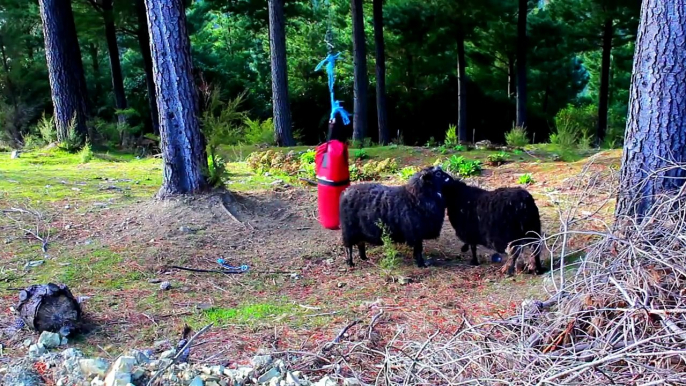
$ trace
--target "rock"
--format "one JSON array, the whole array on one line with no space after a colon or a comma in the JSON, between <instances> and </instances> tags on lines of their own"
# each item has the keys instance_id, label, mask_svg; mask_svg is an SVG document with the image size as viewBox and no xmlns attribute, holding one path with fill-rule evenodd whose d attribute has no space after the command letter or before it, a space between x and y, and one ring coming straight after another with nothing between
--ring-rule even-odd
<instances>
[{"instance_id":1,"label":"rock","mask_svg":"<svg viewBox=\"0 0 686 386\"><path fill-rule=\"evenodd\" d=\"M282 374L281 373L278 368L275 367L258 378L258 383L262 384L267 383L271 383L272 379L280 380Z\"/></svg>"},{"instance_id":2,"label":"rock","mask_svg":"<svg viewBox=\"0 0 686 386\"><path fill-rule=\"evenodd\" d=\"M128 372L117 371L113 369L113 370L109 372L105 378L105 386L127 386L131 381L131 374Z\"/></svg>"},{"instance_id":3,"label":"rock","mask_svg":"<svg viewBox=\"0 0 686 386\"><path fill-rule=\"evenodd\" d=\"M136 367L131 373L131 379L135 381L136 381L144 376L146 373L144 369L140 367Z\"/></svg>"},{"instance_id":4,"label":"rock","mask_svg":"<svg viewBox=\"0 0 686 386\"><path fill-rule=\"evenodd\" d=\"M337 283L337 287L340 288L342 288L346 286L346 283L342 282L338 282L340 283Z\"/></svg>"},{"instance_id":5,"label":"rock","mask_svg":"<svg viewBox=\"0 0 686 386\"><path fill-rule=\"evenodd\" d=\"M29 348L28 352L29 358L33 359L37 359L38 358L44 354L48 352L47 351L43 344L39 343L35 344L32 344Z\"/></svg>"},{"instance_id":6,"label":"rock","mask_svg":"<svg viewBox=\"0 0 686 386\"><path fill-rule=\"evenodd\" d=\"M217 376L221 376L223 375L225 371L225 367L220 365L216 366L213 366L209 369L211 369L211 374Z\"/></svg>"},{"instance_id":7,"label":"rock","mask_svg":"<svg viewBox=\"0 0 686 386\"><path fill-rule=\"evenodd\" d=\"M136 359L132 356L120 356L114 363L111 370L122 372L131 373L133 369L136 364Z\"/></svg>"},{"instance_id":8,"label":"rock","mask_svg":"<svg viewBox=\"0 0 686 386\"><path fill-rule=\"evenodd\" d=\"M80 369L86 377L91 377L95 375L99 376L104 377L109 366L109 364L104 359L98 358L93 359L80 359L79 364Z\"/></svg>"},{"instance_id":9,"label":"rock","mask_svg":"<svg viewBox=\"0 0 686 386\"><path fill-rule=\"evenodd\" d=\"M191 232L191 229L189 227L185 226L181 226L179 229L179 231L183 233L187 233Z\"/></svg>"},{"instance_id":10,"label":"rock","mask_svg":"<svg viewBox=\"0 0 686 386\"><path fill-rule=\"evenodd\" d=\"M345 378L343 382L343 385L346 386L361 386L361 382L355 378Z\"/></svg>"},{"instance_id":11,"label":"rock","mask_svg":"<svg viewBox=\"0 0 686 386\"><path fill-rule=\"evenodd\" d=\"M273 359L270 355L258 355L254 357L253 357L251 361L252 365L258 370L264 368L268 366L272 363Z\"/></svg>"},{"instance_id":12,"label":"rock","mask_svg":"<svg viewBox=\"0 0 686 386\"><path fill-rule=\"evenodd\" d=\"M406 285L412 282L412 279L408 277L399 277L398 279L398 283L402 285Z\"/></svg>"},{"instance_id":13,"label":"rock","mask_svg":"<svg viewBox=\"0 0 686 386\"><path fill-rule=\"evenodd\" d=\"M30 347L32 344L32 340L30 339L25 339L23 342L23 346L26 347Z\"/></svg>"},{"instance_id":14,"label":"rock","mask_svg":"<svg viewBox=\"0 0 686 386\"><path fill-rule=\"evenodd\" d=\"M196 376L189 384L188 386L204 386L205 384L203 380L198 376Z\"/></svg>"},{"instance_id":15,"label":"rock","mask_svg":"<svg viewBox=\"0 0 686 386\"><path fill-rule=\"evenodd\" d=\"M172 358L176 355L176 351L175 349L171 349L163 352L160 356L161 359L167 359Z\"/></svg>"},{"instance_id":16,"label":"rock","mask_svg":"<svg viewBox=\"0 0 686 386\"><path fill-rule=\"evenodd\" d=\"M83 355L79 350L72 348L68 348L62 352L62 358L66 360L72 360L83 357Z\"/></svg>"},{"instance_id":17,"label":"rock","mask_svg":"<svg viewBox=\"0 0 686 386\"><path fill-rule=\"evenodd\" d=\"M252 367L239 367L236 371L236 380L240 380L247 379L253 374L254 370Z\"/></svg>"},{"instance_id":18,"label":"rock","mask_svg":"<svg viewBox=\"0 0 686 386\"><path fill-rule=\"evenodd\" d=\"M97 377L93 379L90 384L92 386L104 386L105 384L105 382L104 381L99 378L101 377Z\"/></svg>"},{"instance_id":19,"label":"rock","mask_svg":"<svg viewBox=\"0 0 686 386\"><path fill-rule=\"evenodd\" d=\"M160 290L165 291L171 289L171 283L167 281L165 281L160 284Z\"/></svg>"},{"instance_id":20,"label":"rock","mask_svg":"<svg viewBox=\"0 0 686 386\"><path fill-rule=\"evenodd\" d=\"M162 281L161 279L153 278L154 279L150 279L149 278L148 283L155 284L161 283Z\"/></svg>"},{"instance_id":21,"label":"rock","mask_svg":"<svg viewBox=\"0 0 686 386\"><path fill-rule=\"evenodd\" d=\"M149 363L150 362L150 358L144 353L138 350L131 350L128 355L134 358L135 358L137 364L141 365L145 365Z\"/></svg>"},{"instance_id":22,"label":"rock","mask_svg":"<svg viewBox=\"0 0 686 386\"><path fill-rule=\"evenodd\" d=\"M299 378L292 373L291 372L287 372L286 375L286 385L289 386L300 386L301 384L301 382Z\"/></svg>"},{"instance_id":23,"label":"rock","mask_svg":"<svg viewBox=\"0 0 686 386\"><path fill-rule=\"evenodd\" d=\"M337 386L337 382L334 380L333 380L327 376L324 376L321 380L314 384L314 386Z\"/></svg>"},{"instance_id":24,"label":"rock","mask_svg":"<svg viewBox=\"0 0 686 386\"><path fill-rule=\"evenodd\" d=\"M17 150L13 150L11 153L11 159L16 159L20 158L20 152Z\"/></svg>"},{"instance_id":25,"label":"rock","mask_svg":"<svg viewBox=\"0 0 686 386\"><path fill-rule=\"evenodd\" d=\"M186 370L182 372L180 377L183 381L188 382L190 382L195 376L194 372L190 370Z\"/></svg>"},{"instance_id":26,"label":"rock","mask_svg":"<svg viewBox=\"0 0 686 386\"><path fill-rule=\"evenodd\" d=\"M61 342L61 335L47 331L43 331L38 339L38 343L43 345L45 348L50 349L60 346Z\"/></svg>"}]
</instances>

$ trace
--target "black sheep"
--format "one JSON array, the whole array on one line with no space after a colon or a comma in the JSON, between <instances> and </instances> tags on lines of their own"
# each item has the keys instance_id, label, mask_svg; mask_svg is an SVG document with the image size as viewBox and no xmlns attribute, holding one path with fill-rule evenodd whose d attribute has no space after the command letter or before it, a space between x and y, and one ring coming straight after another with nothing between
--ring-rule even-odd
<instances>
[{"instance_id":1,"label":"black sheep","mask_svg":"<svg viewBox=\"0 0 686 386\"><path fill-rule=\"evenodd\" d=\"M466 252L471 246L472 256L471 265L479 265L476 250L477 245L481 245L501 253L508 253L510 261L502 269L510 276L514 274L516 261L521 253L522 247L538 239L541 233L541 225L539 211L531 194L524 189L516 187L499 188L492 191L488 191L477 187L469 186L460 180L453 180L444 187L447 204L447 211L450 223L455 230L457 237L465 243L461 251ZM539 241L533 250L534 264L530 263L528 269L533 270L538 274L545 272L540 260L541 246Z\"/></svg>"},{"instance_id":2,"label":"black sheep","mask_svg":"<svg viewBox=\"0 0 686 386\"><path fill-rule=\"evenodd\" d=\"M346 248L348 266L354 266L352 258L353 246L357 244L361 260L366 260L365 243L382 246L382 229L378 226L379 220L387 228L391 240L396 243L404 243L414 248L413 256L418 267L427 267L423 257L423 240L439 238L445 215L445 201L442 194L443 185L453 179L438 166L423 168L409 179L407 184L400 186L386 186L374 183L365 183L353 185L342 193L340 203L340 222L343 243Z\"/></svg>"}]
</instances>

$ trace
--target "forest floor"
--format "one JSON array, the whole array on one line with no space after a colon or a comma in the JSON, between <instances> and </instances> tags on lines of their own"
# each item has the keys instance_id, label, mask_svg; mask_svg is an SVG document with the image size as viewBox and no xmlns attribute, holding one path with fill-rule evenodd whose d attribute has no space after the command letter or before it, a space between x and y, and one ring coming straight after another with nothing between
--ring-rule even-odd
<instances>
[{"instance_id":1,"label":"forest floor","mask_svg":"<svg viewBox=\"0 0 686 386\"><path fill-rule=\"evenodd\" d=\"M242 363L261 349L272 351L310 351L333 339L352 320L368 321L383 307L384 313L375 329L385 340L397 325L404 325L422 339L438 330L447 333L457 330L465 317L472 321L511 314L524 298L546 298L543 283L546 278L520 274L508 279L499 274L501 264L490 262L490 251L479 249L482 265L473 267L446 219L441 238L425 243L425 251L437 264L427 269L415 268L409 249L399 247L404 262L395 270L384 270L377 264L383 253L377 248L369 250L370 262L358 261L352 270L345 265L339 232L322 229L317 221L316 188L252 173L243 161L252 148L228 148L222 150L231 175L227 184L230 194L213 193L200 197L161 202L151 199L161 185L161 162L159 158L137 159L128 154L98 153L89 163L80 163L79 157L54 149L22 153L19 159L10 160L9 154L0 152L0 209L34 209L42 218L18 217L19 223L4 215L0 220L0 330L14 322L10 308L17 300L17 291L5 289L50 282L67 284L76 296L89 296L83 306L92 328L71 343L88 354L114 358L128 348L151 347L157 340L177 341L185 323L197 329L212 321L215 326L202 336L190 358L232 365ZM485 167L483 174L471 181L487 188L518 185L518 176L530 172L534 181L529 187L542 212L545 233L558 231L558 210L575 177L588 165L601 176L608 176L619 167L621 151L565 155L561 162L548 147L534 147L513 156L513 162L497 167ZM401 166L432 164L440 155L433 149L415 147L365 149L370 158L397 157ZM217 259L222 257L231 265L248 264L249 272L233 275L186 272L169 267L176 266L218 270ZM22 343L29 333L0 336L4 356L25 355ZM613 213L611 205L595 213L588 199L579 210L601 220ZM41 243L19 228L27 228L43 236L49 235L47 252L41 251ZM465 151L465 158L485 159L491 151ZM161 291L159 281L170 281L171 289ZM400 183L394 176L387 176L385 183ZM353 340L357 331L352 327L349 339Z\"/></svg>"}]
</instances>

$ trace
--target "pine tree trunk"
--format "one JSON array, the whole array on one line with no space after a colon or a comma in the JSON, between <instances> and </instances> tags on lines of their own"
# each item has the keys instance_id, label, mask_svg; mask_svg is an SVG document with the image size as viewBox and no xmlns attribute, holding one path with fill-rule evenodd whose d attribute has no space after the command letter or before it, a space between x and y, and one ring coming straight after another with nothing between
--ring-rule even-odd
<instances>
[{"instance_id":1,"label":"pine tree trunk","mask_svg":"<svg viewBox=\"0 0 686 386\"><path fill-rule=\"evenodd\" d=\"M609 88L612 46L612 42L614 31L612 18L608 18L605 22L603 36L603 41L601 65L601 80L599 93L598 116L596 136L596 140L597 146L601 144L604 138L607 129L608 119L609 93Z\"/></svg>"},{"instance_id":2,"label":"pine tree trunk","mask_svg":"<svg viewBox=\"0 0 686 386\"><path fill-rule=\"evenodd\" d=\"M157 108L153 70L150 43L148 32L148 25L144 0L136 0L136 5L138 24L137 37L143 61L146 81L147 94L153 130L154 135L159 135L159 120Z\"/></svg>"},{"instance_id":3,"label":"pine tree trunk","mask_svg":"<svg viewBox=\"0 0 686 386\"><path fill-rule=\"evenodd\" d=\"M668 172L660 171L674 162L683 165L686 161L686 80L686 50L677 48L686 38L686 0L643 0L640 25L638 31L630 92L629 110L620 178L620 187L615 216L632 216L640 218L650 210L655 195L675 191L686 182L686 170L671 168Z\"/></svg>"},{"instance_id":4,"label":"pine tree trunk","mask_svg":"<svg viewBox=\"0 0 686 386\"><path fill-rule=\"evenodd\" d=\"M208 188L206 173L208 166L205 148L205 140L200 130L198 118L199 106L197 91L194 82L189 38L187 32L183 0L145 0L147 12L154 75L160 123L161 146L163 159L163 183L157 197L163 198L177 194L191 194L201 192Z\"/></svg>"},{"instance_id":5,"label":"pine tree trunk","mask_svg":"<svg viewBox=\"0 0 686 386\"><path fill-rule=\"evenodd\" d=\"M126 96L124 87L123 76L119 54L119 50L117 41L116 30L114 19L113 0L103 0L102 5L105 28L105 32L111 71L111 75L116 109L123 110L127 108ZM118 114L118 121L121 125L126 123L126 116L123 114Z\"/></svg>"},{"instance_id":6,"label":"pine tree trunk","mask_svg":"<svg viewBox=\"0 0 686 386\"><path fill-rule=\"evenodd\" d=\"M468 142L467 117L467 83L465 49L465 37L462 31L460 30L457 36L457 71L458 93L458 137L460 142Z\"/></svg>"},{"instance_id":7,"label":"pine tree trunk","mask_svg":"<svg viewBox=\"0 0 686 386\"><path fill-rule=\"evenodd\" d=\"M58 140L62 141L67 137L70 123L75 118L75 131L83 137L87 134L86 124L88 112L88 107L86 99L87 92L80 47L78 41L72 9L70 0L39 0L41 18L43 27L46 56L52 99L54 107L54 114L57 130Z\"/></svg>"},{"instance_id":8,"label":"pine tree trunk","mask_svg":"<svg viewBox=\"0 0 686 386\"><path fill-rule=\"evenodd\" d=\"M284 0L268 0L270 41L273 109L275 137L276 142L278 146L293 146L295 145L292 133L290 108L289 104L288 83L286 51L285 21L284 12Z\"/></svg>"},{"instance_id":9,"label":"pine tree trunk","mask_svg":"<svg viewBox=\"0 0 686 386\"><path fill-rule=\"evenodd\" d=\"M364 28L363 5L362 0L351 0L352 20L353 47L354 55L354 100L353 133L353 139L357 141L363 141L367 131L367 88L368 82L366 56L366 48Z\"/></svg>"},{"instance_id":10,"label":"pine tree trunk","mask_svg":"<svg viewBox=\"0 0 686 386\"><path fill-rule=\"evenodd\" d=\"M527 86L527 69L526 64L527 42L527 18L528 4L527 0L519 0L517 35L517 86L516 111L516 125L523 128L526 124L527 116L526 118L527 110L526 106L527 100L526 88Z\"/></svg>"},{"instance_id":11,"label":"pine tree trunk","mask_svg":"<svg viewBox=\"0 0 686 386\"><path fill-rule=\"evenodd\" d=\"M515 56L512 54L508 54L508 97L513 99L516 95L516 77L515 60Z\"/></svg>"},{"instance_id":12,"label":"pine tree trunk","mask_svg":"<svg viewBox=\"0 0 686 386\"><path fill-rule=\"evenodd\" d=\"M383 0L373 0L373 20L375 44L376 64L375 62L376 72L376 91L377 113L377 118L379 134L379 143L386 146L390 141L390 137L387 116L386 87L386 75L385 52L385 48L383 24Z\"/></svg>"}]
</instances>

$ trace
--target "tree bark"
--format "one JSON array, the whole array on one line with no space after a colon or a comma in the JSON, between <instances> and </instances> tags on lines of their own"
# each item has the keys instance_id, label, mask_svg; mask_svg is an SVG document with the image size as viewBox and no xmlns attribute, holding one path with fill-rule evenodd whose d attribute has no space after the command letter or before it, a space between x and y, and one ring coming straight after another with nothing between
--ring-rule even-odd
<instances>
[{"instance_id":1,"label":"tree bark","mask_svg":"<svg viewBox=\"0 0 686 386\"><path fill-rule=\"evenodd\" d=\"M528 4L527 0L519 0L517 32L517 45L516 49L517 53L517 87L516 110L516 125L520 127L525 127L527 118L526 116L527 112L526 106L527 100L527 96L526 92L527 82L526 78L527 74L526 62L527 44L527 20Z\"/></svg>"},{"instance_id":2,"label":"tree bark","mask_svg":"<svg viewBox=\"0 0 686 386\"><path fill-rule=\"evenodd\" d=\"M368 82L366 56L366 48L364 28L363 5L362 0L351 0L352 20L353 47L354 55L354 99L353 132L353 139L357 141L362 141L365 137L367 130L367 88Z\"/></svg>"},{"instance_id":3,"label":"tree bark","mask_svg":"<svg viewBox=\"0 0 686 386\"><path fill-rule=\"evenodd\" d=\"M111 76L115 101L115 105L118 110L123 110L127 108L126 96L124 87L123 76L119 54L114 17L113 0L102 0L102 8L105 27L105 32L111 71ZM123 114L118 114L118 121L121 125L126 123L126 116Z\"/></svg>"},{"instance_id":4,"label":"tree bark","mask_svg":"<svg viewBox=\"0 0 686 386\"><path fill-rule=\"evenodd\" d=\"M512 54L508 54L508 97L513 99L516 95L516 77L515 60L515 56Z\"/></svg>"},{"instance_id":5,"label":"tree bark","mask_svg":"<svg viewBox=\"0 0 686 386\"><path fill-rule=\"evenodd\" d=\"M654 202L655 195L677 191L686 181L686 171L683 167L663 170L673 162L683 165L686 160L686 78L686 50L680 48L686 38L686 0L643 0L640 25L638 31L630 92L629 110L620 178L619 194L615 213L618 219L622 216L631 216L639 218L647 214Z\"/></svg>"},{"instance_id":6,"label":"tree bark","mask_svg":"<svg viewBox=\"0 0 686 386\"><path fill-rule=\"evenodd\" d=\"M458 136L460 142L468 142L467 117L467 83L465 49L465 36L460 26L457 37L457 71L458 93Z\"/></svg>"},{"instance_id":7,"label":"tree bark","mask_svg":"<svg viewBox=\"0 0 686 386\"><path fill-rule=\"evenodd\" d=\"M376 71L376 90L377 118L379 134L379 144L386 145L390 142L390 138L387 115L386 88L386 78L385 49L383 22L383 0L373 0L373 22L375 43Z\"/></svg>"},{"instance_id":8,"label":"tree bark","mask_svg":"<svg viewBox=\"0 0 686 386\"><path fill-rule=\"evenodd\" d=\"M202 192L208 188L206 173L208 167L204 137L200 130L198 118L199 106L197 91L194 81L189 38L187 32L183 0L145 0L149 30L154 75L160 123L161 146L163 161L163 183L157 197L163 198L178 194L190 194Z\"/></svg>"},{"instance_id":9,"label":"tree bark","mask_svg":"<svg viewBox=\"0 0 686 386\"><path fill-rule=\"evenodd\" d=\"M145 74L148 100L152 125L154 134L159 136L159 121L156 98L150 43L148 32L148 25L144 0L136 0L136 5L138 24L137 37L143 61Z\"/></svg>"},{"instance_id":10,"label":"tree bark","mask_svg":"<svg viewBox=\"0 0 686 386\"><path fill-rule=\"evenodd\" d=\"M289 105L288 80L286 52L286 41L284 7L284 0L268 0L269 16L269 35L271 58L272 92L272 99L274 121L275 139L278 146L293 146L295 145L292 133L291 122L291 115Z\"/></svg>"},{"instance_id":11,"label":"tree bark","mask_svg":"<svg viewBox=\"0 0 686 386\"><path fill-rule=\"evenodd\" d=\"M70 0L39 0L40 10L43 28L47 64L58 137L59 142L67 137L71 120L75 118L75 131L82 136L87 134L86 124L88 113L88 107L86 99L87 92L80 47L78 41L72 9Z\"/></svg>"},{"instance_id":12,"label":"tree bark","mask_svg":"<svg viewBox=\"0 0 686 386\"><path fill-rule=\"evenodd\" d=\"M605 22L604 27L601 66L601 78L599 94L598 115L596 137L596 144L599 146L602 142L607 129L608 119L609 95L610 72L611 62L612 42L614 33L613 22L612 18L608 18Z\"/></svg>"}]
</instances>

